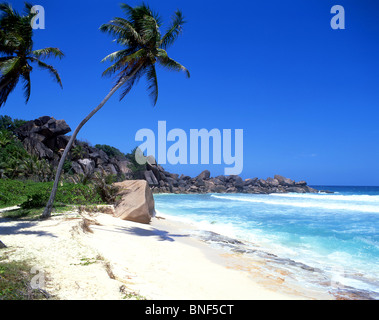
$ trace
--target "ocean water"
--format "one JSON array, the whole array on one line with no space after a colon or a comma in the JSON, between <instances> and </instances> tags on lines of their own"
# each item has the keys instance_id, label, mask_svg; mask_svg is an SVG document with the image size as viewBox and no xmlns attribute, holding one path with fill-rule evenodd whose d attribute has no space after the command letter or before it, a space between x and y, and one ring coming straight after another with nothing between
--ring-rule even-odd
<instances>
[{"instance_id":1,"label":"ocean water","mask_svg":"<svg viewBox=\"0 0 379 320\"><path fill-rule=\"evenodd\" d=\"M313 186L319 190L329 190L335 193L299 194L292 193L263 195L247 194L190 194L186 195L168 194L154 195L158 214L195 224L200 232L211 231L244 242L243 250L230 246L232 250L252 255L266 254L273 271L277 267L286 269L290 275L285 283L296 283L316 291L328 292L338 298L379 299L379 187L347 187Z\"/></svg>"}]
</instances>

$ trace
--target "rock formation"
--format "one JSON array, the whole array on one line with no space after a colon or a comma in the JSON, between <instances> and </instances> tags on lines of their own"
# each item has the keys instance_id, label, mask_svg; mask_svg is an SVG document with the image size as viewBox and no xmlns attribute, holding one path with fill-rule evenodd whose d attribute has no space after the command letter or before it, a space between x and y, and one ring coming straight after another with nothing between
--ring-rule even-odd
<instances>
[{"instance_id":1,"label":"rock formation","mask_svg":"<svg viewBox=\"0 0 379 320\"><path fill-rule=\"evenodd\" d=\"M225 176L221 175L216 177L211 177L210 172L206 169L196 177L192 178L188 176L175 174L166 171L159 165L151 161L147 165L147 169L145 173L145 177L154 193L247 193L258 194L281 193L293 192L298 193L317 193L318 191L308 186L305 181L296 182L292 180L276 174L273 179L270 177L265 180L256 178L243 180L240 176Z\"/></svg>"},{"instance_id":2,"label":"rock formation","mask_svg":"<svg viewBox=\"0 0 379 320\"><path fill-rule=\"evenodd\" d=\"M260 194L294 192L298 193L319 192L309 187L305 181L297 182L276 174L274 178L260 179L256 178L243 180L240 176L222 176L212 177L208 170L203 171L196 177L174 174L167 171L161 166L157 164L152 156L146 157L147 162L140 172L133 172L129 167L131 163L120 151L116 156L111 156L101 149L90 146L86 143L76 140L73 145L68 162L69 169L73 174L90 176L97 171L119 176L119 180L132 179L140 179L145 180L154 193L251 193ZM61 155L69 140L69 136L65 135L72 130L64 120L57 120L48 116L44 116L37 119L29 121L17 129L16 133L27 151L41 159L47 159L53 166L57 166Z\"/></svg>"},{"instance_id":3,"label":"rock formation","mask_svg":"<svg viewBox=\"0 0 379 320\"><path fill-rule=\"evenodd\" d=\"M148 224L153 216L155 215L154 206L154 200L153 195L147 181L141 180L126 180L126 181L115 183L115 186L119 188L118 195L122 198L116 205L114 215L115 216L124 220L128 220L136 222Z\"/></svg>"},{"instance_id":4,"label":"rock formation","mask_svg":"<svg viewBox=\"0 0 379 320\"><path fill-rule=\"evenodd\" d=\"M28 153L36 156L40 159L47 159L52 165L57 166L59 162L61 154L68 143L70 137L65 135L71 131L71 129L64 120L57 120L52 117L44 116L37 119L29 121L16 130L16 134L23 144ZM80 154L73 157L69 161L71 167L71 171L75 174L85 174L90 175L96 172L105 172L109 174L119 175L125 178L131 178L131 171L128 167L128 161L126 157L122 155L118 155L114 157L109 157L103 150L90 146L86 143L75 139L71 151L78 146Z\"/></svg>"}]
</instances>

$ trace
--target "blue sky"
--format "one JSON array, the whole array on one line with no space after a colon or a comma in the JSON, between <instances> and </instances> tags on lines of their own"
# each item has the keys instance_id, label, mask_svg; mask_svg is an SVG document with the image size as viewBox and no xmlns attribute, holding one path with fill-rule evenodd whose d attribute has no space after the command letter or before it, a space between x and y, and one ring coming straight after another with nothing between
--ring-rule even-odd
<instances>
[{"instance_id":1,"label":"blue sky","mask_svg":"<svg viewBox=\"0 0 379 320\"><path fill-rule=\"evenodd\" d=\"M138 144L134 139L135 133L143 127L157 131L158 120L167 120L167 129L181 128L187 132L191 129L244 129L244 169L241 176L266 178L278 173L296 180L305 180L312 184L339 185L379 185L379 3L374 0L337 0L246 1L151 0L146 2L167 21L178 7L182 10L188 22L181 37L168 52L170 56L185 65L191 72L191 80L181 74L158 69L159 99L154 109L146 92L146 83L142 80L121 103L117 94L84 127L77 138L96 144L108 144L127 152ZM100 63L102 58L120 48L112 42L112 38L98 30L99 26L114 17L122 15L118 1L108 0L77 1L39 0L33 3L45 6L46 30L35 30L35 49L48 46L58 47L67 55L61 60L48 60L60 72L64 87L62 91L46 72L35 69L32 76L32 93L29 103L25 106L20 85L9 98L7 104L0 111L0 115L7 114L14 118L32 119L45 115L66 120L72 129L102 100L112 86L112 79L100 77L107 65ZM167 170L193 176L209 168L213 177L223 173L225 165L166 165ZM345 7L346 30L334 30L330 27L331 7L337 4ZM9 1L18 9L22 9L23 1ZM134 0L127 3L133 6L142 3Z\"/></svg>"}]
</instances>

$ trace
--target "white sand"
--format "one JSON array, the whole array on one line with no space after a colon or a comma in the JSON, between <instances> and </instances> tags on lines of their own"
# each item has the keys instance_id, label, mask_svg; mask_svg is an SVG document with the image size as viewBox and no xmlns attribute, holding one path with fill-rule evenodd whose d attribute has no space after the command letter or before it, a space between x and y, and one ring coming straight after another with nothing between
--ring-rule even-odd
<instances>
[{"instance_id":1,"label":"white sand","mask_svg":"<svg viewBox=\"0 0 379 320\"><path fill-rule=\"evenodd\" d=\"M92 233L84 233L79 224L83 219L76 214L59 215L45 221L11 221L0 218L0 240L9 247L1 250L0 255L7 256L11 259L30 259L47 273L46 291L60 299L123 299L127 293L134 292L148 299L298 299L303 297L296 295L287 295L270 290L258 284L252 277L250 273L228 265L232 258L202 242L188 235L188 226L167 219L161 220L154 218L150 226L121 220L106 214L97 213L88 218L96 221L101 225L91 225ZM106 269L111 270L115 279L111 279ZM120 292L121 285L125 289Z\"/></svg>"}]
</instances>

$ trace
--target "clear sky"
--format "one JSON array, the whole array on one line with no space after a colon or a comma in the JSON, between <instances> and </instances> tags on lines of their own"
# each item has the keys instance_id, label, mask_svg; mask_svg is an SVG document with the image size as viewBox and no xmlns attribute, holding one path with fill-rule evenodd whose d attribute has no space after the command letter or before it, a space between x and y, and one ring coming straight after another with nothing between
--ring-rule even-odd
<instances>
[{"instance_id":1,"label":"clear sky","mask_svg":"<svg viewBox=\"0 0 379 320\"><path fill-rule=\"evenodd\" d=\"M182 74L158 69L159 95L157 106L153 108L146 92L146 83L141 80L121 103L117 94L84 127L78 137L94 144L109 144L126 153L138 144L133 138L140 128L150 128L156 132L158 120L167 120L167 129L180 128L189 133L189 129L244 129L244 170L240 176L265 178L279 174L298 180L306 180L310 184L341 185L379 185L379 2L375 0L275 0L267 1L245 0L228 1L220 0L148 0L147 3L167 21L178 7L182 10L188 22L181 37L167 53L185 66L192 72L189 80ZM32 75L32 94L28 105L24 104L21 85L12 93L0 114L28 120L47 115L66 120L72 129L102 100L112 86L112 79L100 77L107 65L100 62L103 57L118 49L110 36L99 32L99 26L114 17L123 15L118 0L65 1L55 0L38 0L32 3L45 6L46 29L34 31L35 49L48 46L58 47L67 55L61 61L53 59L48 60L61 74L63 90L46 73L35 68ZM223 165L166 165L167 170L193 176L209 168L213 177L223 173ZM346 30L333 30L330 25L332 6L337 4L345 7ZM12 0L14 7L22 10L23 1ZM142 2L132 0L127 3L133 6Z\"/></svg>"}]
</instances>

